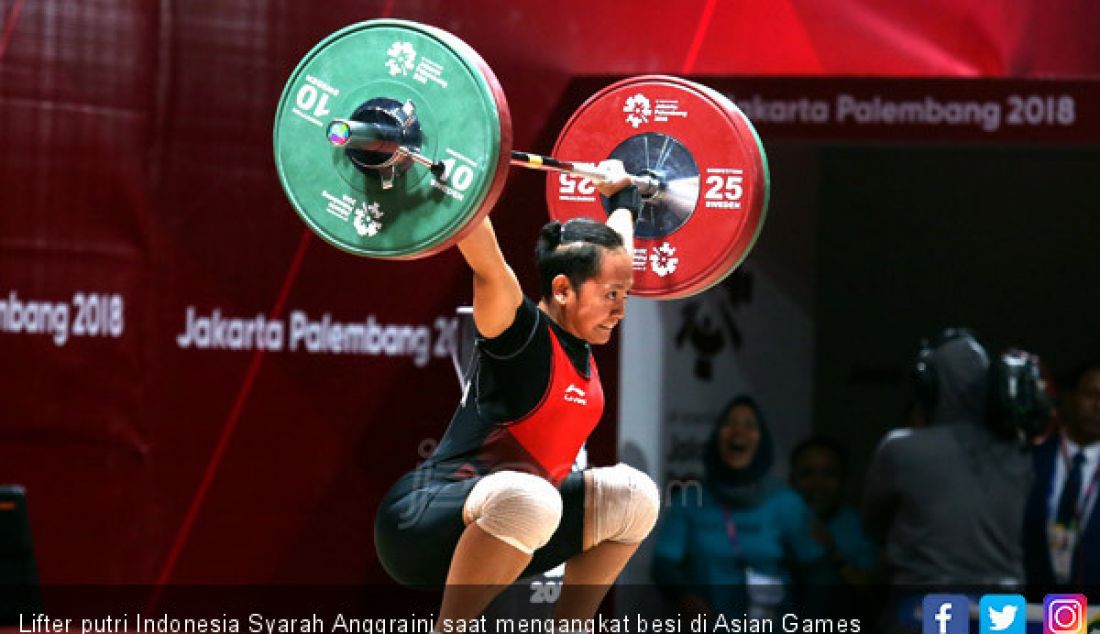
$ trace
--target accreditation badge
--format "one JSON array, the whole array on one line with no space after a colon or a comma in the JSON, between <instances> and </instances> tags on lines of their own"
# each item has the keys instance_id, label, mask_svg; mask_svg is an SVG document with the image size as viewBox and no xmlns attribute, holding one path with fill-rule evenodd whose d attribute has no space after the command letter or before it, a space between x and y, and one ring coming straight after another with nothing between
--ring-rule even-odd
<instances>
[{"instance_id":1,"label":"accreditation badge","mask_svg":"<svg viewBox=\"0 0 1100 634\"><path fill-rule=\"evenodd\" d=\"M1055 579L1059 583L1067 583L1070 578L1074 551L1078 535L1073 526L1067 527L1059 523L1051 523L1048 528L1050 558Z\"/></svg>"},{"instance_id":2,"label":"accreditation badge","mask_svg":"<svg viewBox=\"0 0 1100 634\"><path fill-rule=\"evenodd\" d=\"M746 568L746 584L749 601L749 617L772 619L776 614L776 608L783 601L785 592L784 580L780 577L760 572L751 568Z\"/></svg>"}]
</instances>

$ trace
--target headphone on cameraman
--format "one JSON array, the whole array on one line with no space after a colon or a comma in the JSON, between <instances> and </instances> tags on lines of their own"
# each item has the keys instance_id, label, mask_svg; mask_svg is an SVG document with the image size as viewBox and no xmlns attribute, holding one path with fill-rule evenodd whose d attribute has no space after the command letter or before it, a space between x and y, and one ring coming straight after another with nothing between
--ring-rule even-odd
<instances>
[{"instance_id":1,"label":"headphone on cameraman","mask_svg":"<svg viewBox=\"0 0 1100 634\"><path fill-rule=\"evenodd\" d=\"M1029 440L1041 435L1054 412L1053 403L1047 392L1046 383L1042 376L1039 357L1024 350L1010 348L998 356L990 369L990 410L991 422L1002 431L1007 433L1018 430Z\"/></svg>"},{"instance_id":2,"label":"headphone on cameraman","mask_svg":"<svg viewBox=\"0 0 1100 634\"><path fill-rule=\"evenodd\" d=\"M988 371L988 423L995 432L1002 435L1015 435L1019 431L1028 440L1041 434L1053 413L1053 405L1046 391L1046 384L1042 377L1038 356L1019 349L1011 348L990 359ZM931 418L939 398L940 376L933 357L934 353L946 344L959 339L967 339L974 348L986 352L973 331L965 328L948 328L931 340L923 339L913 367L913 381L916 402L926 418Z\"/></svg>"}]
</instances>

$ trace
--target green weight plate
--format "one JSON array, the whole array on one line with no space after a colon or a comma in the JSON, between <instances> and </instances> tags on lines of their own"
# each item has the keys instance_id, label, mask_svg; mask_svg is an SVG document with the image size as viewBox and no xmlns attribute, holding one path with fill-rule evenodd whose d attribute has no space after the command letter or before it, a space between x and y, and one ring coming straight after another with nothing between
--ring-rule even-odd
<instances>
[{"instance_id":1,"label":"green weight plate","mask_svg":"<svg viewBox=\"0 0 1100 634\"><path fill-rule=\"evenodd\" d=\"M453 35L429 26L402 20L372 20L347 27L323 39L298 64L282 92L274 124L274 155L280 182L294 208L310 228L331 244L357 255L398 259L421 258L450 247L492 208L506 180L511 146L511 122L504 94L491 70L474 50ZM327 123L336 118L348 119L368 101L381 99L412 103L420 133L419 153L444 163L446 170L437 176L421 165L405 164L387 189L378 170L362 169L350 159L346 149L333 146L326 137Z\"/></svg>"}]
</instances>

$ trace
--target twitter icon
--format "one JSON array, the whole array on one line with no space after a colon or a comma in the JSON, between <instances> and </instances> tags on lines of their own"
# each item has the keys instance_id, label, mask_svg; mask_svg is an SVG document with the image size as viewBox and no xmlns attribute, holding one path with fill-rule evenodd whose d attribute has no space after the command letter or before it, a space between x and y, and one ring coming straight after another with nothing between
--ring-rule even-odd
<instances>
[{"instance_id":1,"label":"twitter icon","mask_svg":"<svg viewBox=\"0 0 1100 634\"><path fill-rule=\"evenodd\" d=\"M1026 634L1026 600L1022 595L1014 594L989 594L981 597L979 604L979 616L980 634Z\"/></svg>"}]
</instances>

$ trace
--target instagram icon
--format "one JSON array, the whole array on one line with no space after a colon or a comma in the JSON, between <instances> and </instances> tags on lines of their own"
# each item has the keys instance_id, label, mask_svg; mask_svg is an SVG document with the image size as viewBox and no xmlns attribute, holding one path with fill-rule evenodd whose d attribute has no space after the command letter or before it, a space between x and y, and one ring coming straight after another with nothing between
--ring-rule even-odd
<instances>
[{"instance_id":1,"label":"instagram icon","mask_svg":"<svg viewBox=\"0 0 1100 634\"><path fill-rule=\"evenodd\" d=\"M1087 603L1085 595L1075 594L1051 594L1044 597L1044 634L1086 634L1086 615Z\"/></svg>"}]
</instances>

